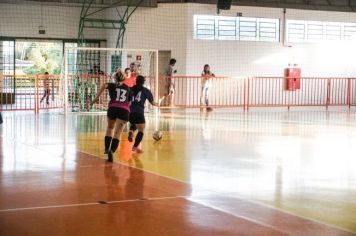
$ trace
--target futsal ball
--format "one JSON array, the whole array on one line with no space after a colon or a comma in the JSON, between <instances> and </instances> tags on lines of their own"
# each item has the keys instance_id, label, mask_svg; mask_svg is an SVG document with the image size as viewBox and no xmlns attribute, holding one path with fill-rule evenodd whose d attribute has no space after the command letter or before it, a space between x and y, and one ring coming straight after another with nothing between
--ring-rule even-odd
<instances>
[{"instance_id":1,"label":"futsal ball","mask_svg":"<svg viewBox=\"0 0 356 236\"><path fill-rule=\"evenodd\" d=\"M153 134L153 139L156 141L158 141L162 139L162 132L160 131L155 131Z\"/></svg>"}]
</instances>

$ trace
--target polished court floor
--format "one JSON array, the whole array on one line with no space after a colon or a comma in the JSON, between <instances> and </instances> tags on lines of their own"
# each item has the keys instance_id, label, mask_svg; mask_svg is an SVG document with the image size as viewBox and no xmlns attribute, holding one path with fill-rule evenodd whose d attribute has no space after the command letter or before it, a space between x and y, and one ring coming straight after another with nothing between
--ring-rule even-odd
<instances>
[{"instance_id":1,"label":"polished court floor","mask_svg":"<svg viewBox=\"0 0 356 236\"><path fill-rule=\"evenodd\" d=\"M37 116L30 113L5 113L1 130L0 155L0 235L250 235L356 235L356 113L352 111L274 111L264 112L260 111L246 112L216 109L212 112L162 112L159 117L152 113L147 114L147 130L142 145L145 151L142 155L130 152L132 144L127 141L127 132L123 135L114 163L107 163L103 151L103 139L106 126L106 116L101 114L89 115L70 114L66 117L60 114L44 112ZM152 140L152 132L157 128L163 131L163 139L157 143Z\"/></svg>"}]
</instances>

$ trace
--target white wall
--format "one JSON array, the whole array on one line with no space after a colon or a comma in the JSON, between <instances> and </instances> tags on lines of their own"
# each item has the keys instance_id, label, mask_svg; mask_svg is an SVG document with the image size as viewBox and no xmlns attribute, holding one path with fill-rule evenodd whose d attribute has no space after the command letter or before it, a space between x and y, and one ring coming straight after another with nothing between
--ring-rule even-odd
<instances>
[{"instance_id":1,"label":"white wall","mask_svg":"<svg viewBox=\"0 0 356 236\"><path fill-rule=\"evenodd\" d=\"M76 39L78 35L78 31L81 7L71 7L57 6L43 5L42 8L43 15L41 20L41 4L0 4L0 36L19 37L50 38ZM105 32L102 30L86 30L85 32L86 37L92 39L105 39ZM45 26L46 34L42 35L38 33L39 27L41 25Z\"/></svg>"},{"instance_id":2,"label":"white wall","mask_svg":"<svg viewBox=\"0 0 356 236\"><path fill-rule=\"evenodd\" d=\"M287 44L293 47L283 47L281 31L281 42L275 43L263 42L259 42L195 40L193 38L193 18L194 14L207 14L216 15L216 10L214 5L208 5L190 4L188 10L189 24L187 30L189 30L189 34L187 46L187 74L199 74L204 64L210 64L212 71L219 75L250 76L282 76L284 68L290 63L296 62L302 69L302 76L334 76L338 77L347 76L356 76L356 60L352 60L352 55L356 53L356 49L355 42L344 42L324 43L320 44L316 43L299 43ZM356 22L356 13L351 13L329 12L298 10L287 9L286 19L295 19L327 21ZM237 12L242 12L243 16L275 18L283 19L283 9L262 8L248 7L239 7L233 6L230 11L225 11L220 15L235 16ZM281 21L281 30L284 28Z\"/></svg>"},{"instance_id":3,"label":"white wall","mask_svg":"<svg viewBox=\"0 0 356 236\"><path fill-rule=\"evenodd\" d=\"M275 43L259 42L193 40L193 14L216 14L216 6L201 4L159 4L157 8L139 8L133 15L127 27L124 46L128 48L147 48L163 50L170 50L177 61L177 68L180 75L199 75L204 64L209 63L213 72L218 75L251 76L283 76L283 68L287 66L289 62L297 62L302 68L302 75L307 76L356 76L356 60L352 60L356 52L356 43L348 43L342 42L317 44L307 43L299 43L289 44L293 47L283 47L282 42ZM41 20L41 8L39 4L0 4L0 36L22 37L67 38L73 39L77 38L80 12L81 7L66 7L43 5L43 24ZM286 15L288 19L295 19L356 22L356 13L329 12L298 10L288 10ZM220 15L235 16L237 12L242 12L244 16L258 17L283 18L283 9L244 7L233 6L230 11L223 11ZM87 38L98 39L107 39L107 47L115 47L118 30L90 30L86 29L85 34ZM112 9L102 13L101 17L107 19L118 18L116 10ZM38 35L38 27L41 23L46 27L46 35Z\"/></svg>"},{"instance_id":4,"label":"white wall","mask_svg":"<svg viewBox=\"0 0 356 236\"><path fill-rule=\"evenodd\" d=\"M288 44L293 47L283 47L281 31L281 42L263 42L194 40L193 23L193 14L205 14L216 15L216 6L201 4L159 4L157 8L142 8L135 12L127 27L125 47L130 48L156 48L160 50L172 50L172 56L178 60L177 67L181 75L200 75L204 64L210 64L213 72L218 75L251 76L282 76L284 68L290 63L296 62L302 69L303 76L356 76L356 60L352 60L352 55L356 53L356 48L353 43L339 42L318 44L314 43L298 43ZM351 13L293 10L287 9L286 19L297 19L327 21L356 22L356 13ZM239 7L233 6L230 11L222 11L221 15L230 16L236 16L236 12L242 12L244 16L274 18L283 19L283 9L247 7ZM108 40L110 46L116 43L117 33L108 32ZM281 19L281 30L283 26Z\"/></svg>"},{"instance_id":5,"label":"white wall","mask_svg":"<svg viewBox=\"0 0 356 236\"><path fill-rule=\"evenodd\" d=\"M148 49L171 50L171 56L177 59L176 67L180 74L186 74L187 26L187 10L188 4L160 4L158 8L138 8L133 14L127 26L125 37L124 46L126 48L143 49ZM108 47L115 47L118 33L111 31L107 31L107 37ZM106 14L112 17L117 17L117 14L115 10L111 10Z\"/></svg>"}]
</instances>

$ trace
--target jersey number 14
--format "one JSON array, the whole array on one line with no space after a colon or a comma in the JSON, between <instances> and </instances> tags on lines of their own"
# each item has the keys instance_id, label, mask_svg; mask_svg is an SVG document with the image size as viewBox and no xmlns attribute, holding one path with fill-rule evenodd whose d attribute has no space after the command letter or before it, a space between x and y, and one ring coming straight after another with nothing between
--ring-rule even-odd
<instances>
[{"instance_id":1,"label":"jersey number 14","mask_svg":"<svg viewBox=\"0 0 356 236\"><path fill-rule=\"evenodd\" d=\"M135 97L135 101L140 102L141 100L141 91L138 93L137 94Z\"/></svg>"}]
</instances>

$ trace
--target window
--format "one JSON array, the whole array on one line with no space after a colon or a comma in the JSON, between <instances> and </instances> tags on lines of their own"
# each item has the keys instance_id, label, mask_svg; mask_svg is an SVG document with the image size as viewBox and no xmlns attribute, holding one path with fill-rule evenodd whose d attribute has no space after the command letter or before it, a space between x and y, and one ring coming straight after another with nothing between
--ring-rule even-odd
<instances>
[{"instance_id":1,"label":"window","mask_svg":"<svg viewBox=\"0 0 356 236\"><path fill-rule=\"evenodd\" d=\"M256 18L253 18L241 17L239 23L240 23L239 26L240 40L245 41L256 41L257 35L257 23Z\"/></svg>"},{"instance_id":2,"label":"window","mask_svg":"<svg viewBox=\"0 0 356 236\"><path fill-rule=\"evenodd\" d=\"M0 39L0 74L5 74L7 75L14 74L15 68L15 52L14 54L15 48L15 41L13 40L7 40L1 41Z\"/></svg>"},{"instance_id":3,"label":"window","mask_svg":"<svg viewBox=\"0 0 356 236\"><path fill-rule=\"evenodd\" d=\"M221 40L236 40L236 21L235 17L219 17L218 20L218 38Z\"/></svg>"},{"instance_id":4,"label":"window","mask_svg":"<svg viewBox=\"0 0 356 236\"><path fill-rule=\"evenodd\" d=\"M307 34L306 34L308 41L318 41L323 39L323 26L322 22L314 21L310 21L308 22L307 23L306 29Z\"/></svg>"},{"instance_id":5,"label":"window","mask_svg":"<svg viewBox=\"0 0 356 236\"><path fill-rule=\"evenodd\" d=\"M325 22L325 34L326 40L341 40L342 38L342 24L339 22Z\"/></svg>"},{"instance_id":6,"label":"window","mask_svg":"<svg viewBox=\"0 0 356 236\"><path fill-rule=\"evenodd\" d=\"M353 40L351 39L355 40L356 38L356 23L345 23L344 26L344 39L347 40Z\"/></svg>"},{"instance_id":7,"label":"window","mask_svg":"<svg viewBox=\"0 0 356 236\"><path fill-rule=\"evenodd\" d=\"M231 17L221 16L199 15L194 15L194 39L221 40L229 40L252 41L260 41L279 42L279 38L280 26L279 19L258 18L250 17Z\"/></svg>"},{"instance_id":8,"label":"window","mask_svg":"<svg viewBox=\"0 0 356 236\"><path fill-rule=\"evenodd\" d=\"M278 19L274 19L260 18L258 22L259 26L259 37L260 41L279 41L279 31L280 33L279 25L279 21Z\"/></svg>"},{"instance_id":9,"label":"window","mask_svg":"<svg viewBox=\"0 0 356 236\"><path fill-rule=\"evenodd\" d=\"M338 40L349 40L356 39L356 23L331 22L321 21L315 21L293 20L287 20L287 42L312 42Z\"/></svg>"},{"instance_id":10,"label":"window","mask_svg":"<svg viewBox=\"0 0 356 236\"><path fill-rule=\"evenodd\" d=\"M195 20L196 31L195 29L196 37L198 39L214 39L215 37L215 21L214 17L207 16L203 16L201 17L196 17Z\"/></svg>"},{"instance_id":11,"label":"window","mask_svg":"<svg viewBox=\"0 0 356 236\"><path fill-rule=\"evenodd\" d=\"M15 41L13 40L1 40L0 38L0 74L6 75L7 76L1 79L0 78L0 83L1 93L13 93L15 90L15 80L13 76L12 75L14 74L15 70ZM2 98L6 101L10 101L10 99L8 98Z\"/></svg>"}]
</instances>

